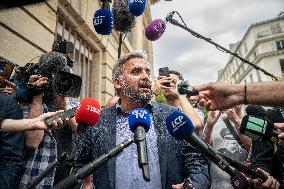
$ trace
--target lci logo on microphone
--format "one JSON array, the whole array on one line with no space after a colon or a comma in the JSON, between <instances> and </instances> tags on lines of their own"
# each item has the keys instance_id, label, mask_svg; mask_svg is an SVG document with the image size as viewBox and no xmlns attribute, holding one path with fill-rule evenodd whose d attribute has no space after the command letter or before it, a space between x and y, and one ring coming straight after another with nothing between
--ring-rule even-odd
<instances>
[{"instance_id":1,"label":"lci logo on microphone","mask_svg":"<svg viewBox=\"0 0 284 189\"><path fill-rule=\"evenodd\" d=\"M96 16L95 18L94 16L93 23L94 25L98 25L102 24L103 20L105 17L106 16Z\"/></svg>"},{"instance_id":2,"label":"lci logo on microphone","mask_svg":"<svg viewBox=\"0 0 284 189\"><path fill-rule=\"evenodd\" d=\"M138 109L136 109L132 111L132 115L135 115L136 119L140 118L143 119L147 119L147 114L148 114L146 110L140 109L136 110Z\"/></svg>"},{"instance_id":3,"label":"lci logo on microphone","mask_svg":"<svg viewBox=\"0 0 284 189\"><path fill-rule=\"evenodd\" d=\"M185 123L186 125L186 121L183 121L184 116L183 118L183 116L178 116L178 117L174 119L175 120L171 122L173 130L173 132L174 132L184 125Z\"/></svg>"}]
</instances>

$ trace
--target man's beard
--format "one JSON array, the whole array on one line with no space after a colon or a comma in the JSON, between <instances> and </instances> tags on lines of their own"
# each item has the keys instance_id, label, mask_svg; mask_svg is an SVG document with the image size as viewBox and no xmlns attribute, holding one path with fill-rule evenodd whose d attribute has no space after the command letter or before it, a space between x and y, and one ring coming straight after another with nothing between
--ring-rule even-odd
<instances>
[{"instance_id":1,"label":"man's beard","mask_svg":"<svg viewBox=\"0 0 284 189\"><path fill-rule=\"evenodd\" d=\"M139 86L137 89L133 87L129 84L128 84L123 80L121 84L122 88L122 93L123 91L124 95L128 97L132 100L139 103L146 104L151 100L152 94L152 90L147 91L147 92L140 90L139 91Z\"/></svg>"}]
</instances>

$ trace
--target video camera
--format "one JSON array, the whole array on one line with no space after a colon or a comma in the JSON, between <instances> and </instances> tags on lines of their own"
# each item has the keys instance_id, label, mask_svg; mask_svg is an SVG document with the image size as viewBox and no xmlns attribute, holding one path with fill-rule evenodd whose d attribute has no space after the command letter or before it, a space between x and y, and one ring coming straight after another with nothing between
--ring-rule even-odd
<instances>
[{"instance_id":1,"label":"video camera","mask_svg":"<svg viewBox=\"0 0 284 189\"><path fill-rule=\"evenodd\" d=\"M72 97L76 98L80 95L81 85L82 85L82 81L81 77L71 73L72 71L68 64L67 58L65 54L69 52L73 51L74 46L69 43L71 42L61 41L55 41L53 47L53 51L48 53L42 54L37 64L33 63L28 63L23 67L19 67L15 69L15 79L19 81L24 81L27 85L30 90L29 94L33 96L37 94L42 93L54 92L59 95L62 95L68 97ZM35 87L37 86L27 84L31 75L39 75L48 78L48 83L43 85L42 87Z\"/></svg>"}]
</instances>

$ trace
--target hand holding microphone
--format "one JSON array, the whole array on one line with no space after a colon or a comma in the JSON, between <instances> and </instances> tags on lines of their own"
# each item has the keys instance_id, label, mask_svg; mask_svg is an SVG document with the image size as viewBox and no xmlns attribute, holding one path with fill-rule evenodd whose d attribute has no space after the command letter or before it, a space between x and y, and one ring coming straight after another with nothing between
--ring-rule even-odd
<instances>
[{"instance_id":1,"label":"hand holding microphone","mask_svg":"<svg viewBox=\"0 0 284 189\"><path fill-rule=\"evenodd\" d=\"M278 137L279 141L279 144L284 144L284 123L274 123L274 128L278 130L278 134L279 133L277 137Z\"/></svg>"}]
</instances>

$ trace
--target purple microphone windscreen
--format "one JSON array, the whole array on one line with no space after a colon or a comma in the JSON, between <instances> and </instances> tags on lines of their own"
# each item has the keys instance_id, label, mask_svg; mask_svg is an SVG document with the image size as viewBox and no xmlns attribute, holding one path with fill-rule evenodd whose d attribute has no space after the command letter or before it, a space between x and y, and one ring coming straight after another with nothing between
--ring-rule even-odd
<instances>
[{"instance_id":1,"label":"purple microphone windscreen","mask_svg":"<svg viewBox=\"0 0 284 189\"><path fill-rule=\"evenodd\" d=\"M161 19L156 19L154 20L146 27L145 31L145 35L148 40L153 41L154 41L160 38L164 32L166 28L166 22Z\"/></svg>"}]
</instances>

